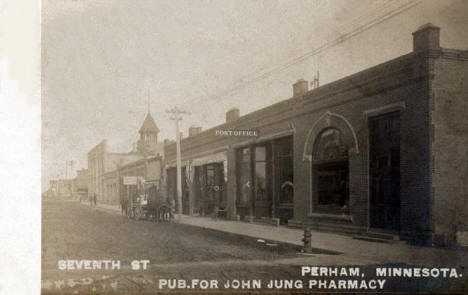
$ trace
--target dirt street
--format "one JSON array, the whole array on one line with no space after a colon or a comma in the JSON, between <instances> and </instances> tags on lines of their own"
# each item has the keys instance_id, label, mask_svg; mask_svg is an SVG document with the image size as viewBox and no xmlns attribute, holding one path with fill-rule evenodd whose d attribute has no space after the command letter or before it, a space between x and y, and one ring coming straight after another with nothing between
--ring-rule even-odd
<instances>
[{"instance_id":1,"label":"dirt street","mask_svg":"<svg viewBox=\"0 0 468 295\"><path fill-rule=\"evenodd\" d=\"M360 241L362 256L314 248L312 254L307 256L300 254L300 247L226 232L173 222L167 223L156 223L148 221L135 221L114 213L104 212L80 203L70 201L46 200L43 204L42 243L42 294L158 294L162 293L191 294L219 293L256 294L261 293L284 294L318 291L323 293L332 290L343 293L358 289L364 292L378 292L374 287L382 286L380 290L394 290L410 292L425 290L450 290L464 295L468 289L467 281L462 275L463 267L458 268L460 278L401 278L397 276L376 277L376 267L412 267L398 261L380 264L377 258L365 259L365 249L373 249L372 245ZM322 274L318 276L302 276L301 271L303 266L339 269L340 274ZM357 275L342 275L349 269L357 266ZM354 254L356 241L351 239L347 246ZM331 281L341 284L339 288L328 285ZM432 252L438 249L421 249L420 251ZM320 288L319 281L327 285ZM337 240L328 240L332 245ZM401 245L400 250L408 247Z\"/></svg>"},{"instance_id":2,"label":"dirt street","mask_svg":"<svg viewBox=\"0 0 468 295\"><path fill-rule=\"evenodd\" d=\"M158 288L159 279L206 280L217 280L221 284L229 280L257 279L266 281L272 279L300 278L300 268L287 262L291 259L297 259L299 249L295 245L261 242L255 239L202 228L174 223L156 223L130 220L125 217L93 209L75 202L53 201L43 201L43 218L42 289L44 293L58 293L69 292L73 294L94 293L149 293L167 290ZM59 270L58 260L120 260L120 270L103 269ZM147 270L132 270L131 265L133 260L149 260ZM328 256L336 254L317 249L315 253Z\"/></svg>"}]
</instances>

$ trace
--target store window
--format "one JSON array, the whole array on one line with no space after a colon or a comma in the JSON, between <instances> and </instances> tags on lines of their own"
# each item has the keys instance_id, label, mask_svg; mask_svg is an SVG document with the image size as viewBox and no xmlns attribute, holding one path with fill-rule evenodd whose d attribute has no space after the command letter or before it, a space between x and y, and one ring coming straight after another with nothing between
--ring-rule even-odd
<instances>
[{"instance_id":1,"label":"store window","mask_svg":"<svg viewBox=\"0 0 468 295\"><path fill-rule=\"evenodd\" d=\"M287 137L277 140L275 147L277 153L279 184L279 204L292 204L294 201L294 180L293 157L293 146L292 137Z\"/></svg>"},{"instance_id":2,"label":"store window","mask_svg":"<svg viewBox=\"0 0 468 295\"><path fill-rule=\"evenodd\" d=\"M214 176L214 167L213 165L209 165L206 167L207 175L207 182L206 184L210 186L214 186L215 185Z\"/></svg>"},{"instance_id":3,"label":"store window","mask_svg":"<svg viewBox=\"0 0 468 295\"><path fill-rule=\"evenodd\" d=\"M266 199L266 190L267 190L266 186L267 162L266 164L267 158L267 152L266 147L262 146L255 147L255 168L256 200L258 201L262 201Z\"/></svg>"},{"instance_id":4,"label":"store window","mask_svg":"<svg viewBox=\"0 0 468 295\"><path fill-rule=\"evenodd\" d=\"M338 214L349 213L349 176L348 150L343 140L341 132L338 129L330 128L323 131L318 137L314 146L313 164L313 173L315 180L315 202L317 211L327 213Z\"/></svg>"},{"instance_id":5,"label":"store window","mask_svg":"<svg viewBox=\"0 0 468 295\"><path fill-rule=\"evenodd\" d=\"M213 189L215 185L215 167L212 165L207 165L206 168L206 187L208 191L207 192L206 197L207 195L207 200L212 201L214 201L214 193Z\"/></svg>"},{"instance_id":6,"label":"store window","mask_svg":"<svg viewBox=\"0 0 468 295\"><path fill-rule=\"evenodd\" d=\"M238 161L237 159L238 165L237 171L238 177L238 199L239 205L244 206L248 206L250 201L251 188L252 184L251 184L250 153L250 149L247 147L239 150L237 155Z\"/></svg>"}]
</instances>

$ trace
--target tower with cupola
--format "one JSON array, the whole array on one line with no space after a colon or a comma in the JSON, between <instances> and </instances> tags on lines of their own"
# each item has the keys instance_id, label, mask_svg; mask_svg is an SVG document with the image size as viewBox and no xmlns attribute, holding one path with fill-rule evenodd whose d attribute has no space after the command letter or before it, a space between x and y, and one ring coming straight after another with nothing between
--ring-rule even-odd
<instances>
[{"instance_id":1,"label":"tower with cupola","mask_svg":"<svg viewBox=\"0 0 468 295\"><path fill-rule=\"evenodd\" d=\"M138 152L145 154L153 154L156 152L158 143L158 137L159 129L152 116L150 112L148 112L144 121L139 131L140 137L137 143L137 148Z\"/></svg>"}]
</instances>

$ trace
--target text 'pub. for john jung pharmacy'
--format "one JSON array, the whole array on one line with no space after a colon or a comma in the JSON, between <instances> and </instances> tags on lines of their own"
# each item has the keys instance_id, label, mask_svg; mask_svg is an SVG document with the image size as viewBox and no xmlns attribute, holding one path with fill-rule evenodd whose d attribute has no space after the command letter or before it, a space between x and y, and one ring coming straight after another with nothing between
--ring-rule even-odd
<instances>
[{"instance_id":1,"label":"text 'pub. for john jung pharmacy'","mask_svg":"<svg viewBox=\"0 0 468 295\"><path fill-rule=\"evenodd\" d=\"M241 117L237 108L227 111L225 123L205 131L192 127L187 138L181 140L182 170L182 193L183 213L202 216L223 215L228 219L300 226L306 225L318 230L337 231L352 233L379 233L392 235L417 243L451 245L468 232L468 181L468 51L441 48L439 42L440 29L428 23L413 33L413 51L395 59L312 90L308 90L308 81L300 80L293 85L293 97ZM176 190L176 148L174 143L165 144L165 169L168 192L174 194Z\"/></svg>"}]
</instances>

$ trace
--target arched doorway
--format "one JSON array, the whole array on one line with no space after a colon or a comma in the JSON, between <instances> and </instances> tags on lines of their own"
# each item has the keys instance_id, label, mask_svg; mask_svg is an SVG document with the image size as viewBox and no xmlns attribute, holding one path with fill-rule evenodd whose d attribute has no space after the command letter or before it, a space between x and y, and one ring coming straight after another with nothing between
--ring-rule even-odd
<instances>
[{"instance_id":1,"label":"arched doorway","mask_svg":"<svg viewBox=\"0 0 468 295\"><path fill-rule=\"evenodd\" d=\"M343 138L342 132L336 128L331 127L325 129L320 132L315 141L313 148L312 160L313 194L313 204L314 212L332 214L349 214L349 168L348 149Z\"/></svg>"},{"instance_id":2,"label":"arched doorway","mask_svg":"<svg viewBox=\"0 0 468 295\"><path fill-rule=\"evenodd\" d=\"M316 213L347 215L350 213L350 185L355 191L357 183L350 183L349 178L350 173L356 173L355 158L359 153L359 149L356 134L349 122L341 115L327 111L320 116L313 124L307 136L304 148L303 159L310 162L311 174L310 193L311 191L310 201L309 214Z\"/></svg>"}]
</instances>

